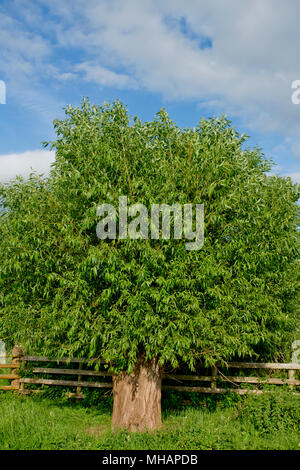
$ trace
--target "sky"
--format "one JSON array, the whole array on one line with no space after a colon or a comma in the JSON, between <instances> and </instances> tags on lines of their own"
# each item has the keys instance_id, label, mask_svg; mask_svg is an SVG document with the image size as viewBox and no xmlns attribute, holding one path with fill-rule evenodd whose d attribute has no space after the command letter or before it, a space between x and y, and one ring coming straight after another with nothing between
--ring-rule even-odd
<instances>
[{"instance_id":1,"label":"sky","mask_svg":"<svg viewBox=\"0 0 300 470\"><path fill-rule=\"evenodd\" d=\"M151 120L161 107L165 108L173 120L181 127L195 127L201 118L226 115L239 132L250 136L247 145L260 147L265 155L276 163L271 172L289 177L300 183L300 100L292 101L293 82L300 79L299 43L300 39L300 4L299 0L109 0L0 0L0 86L2 83L2 101L0 89L0 181L5 182L19 174L26 177L33 170L47 174L56 154L42 149L41 141L54 140L53 120L64 116L63 108L70 104L77 106L85 95L96 105L119 98L128 108L130 115L137 115L144 120ZM3 86L7 92L3 100Z\"/></svg>"}]
</instances>

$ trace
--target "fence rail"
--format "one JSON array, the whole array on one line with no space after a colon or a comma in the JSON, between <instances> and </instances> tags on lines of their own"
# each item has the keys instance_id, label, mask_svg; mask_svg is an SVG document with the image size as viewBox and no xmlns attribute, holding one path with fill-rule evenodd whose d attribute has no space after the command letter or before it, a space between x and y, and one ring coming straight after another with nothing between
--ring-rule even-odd
<instances>
[{"instance_id":1,"label":"fence rail","mask_svg":"<svg viewBox=\"0 0 300 470\"><path fill-rule=\"evenodd\" d=\"M71 358L64 357L60 358L50 358L42 356L31 356L25 355L21 357L24 362L46 362L67 363L91 363L95 362L105 364L105 361L101 360L101 358L92 358L88 359L84 358L75 358L77 357Z\"/></svg>"},{"instance_id":2,"label":"fence rail","mask_svg":"<svg viewBox=\"0 0 300 470\"><path fill-rule=\"evenodd\" d=\"M51 385L66 386L70 386L74 387L74 386L98 388L112 388L112 383L90 382L81 381L63 380L57 380L43 379L37 378L39 379L29 378L22 378L21 380L20 378L20 383L29 384L40 384Z\"/></svg>"},{"instance_id":3,"label":"fence rail","mask_svg":"<svg viewBox=\"0 0 300 470\"><path fill-rule=\"evenodd\" d=\"M74 387L77 392L70 392L68 397L83 398L82 388L88 388L111 389L113 373L105 370L99 371L83 369L84 363L89 367L95 363L105 364L100 358L52 358L41 356L35 356L23 355L20 347L14 347L11 364L1 364L0 369L11 369L0 375L0 379L12 381L10 385L0 385L0 390L16 390L24 394L41 391L39 390L25 389L25 385L40 385ZM218 394L232 392L242 395L248 393L260 394L264 392L257 387L264 384L275 385L288 385L291 389L300 386L300 379L296 379L295 375L300 369L300 364L294 363L264 363L232 362L225 368L212 367L209 375L183 374L178 373L164 374L162 389L167 390L175 390L180 391ZM70 376L71 381L63 378L21 377L18 371L21 365L29 362L46 363L55 363L56 367L33 367L32 373L59 376ZM230 369L274 371L288 371L288 378L251 376L247 377L231 375L226 375ZM240 384L251 384L257 388L249 389L238 388ZM78 369L70 368L66 366L78 364ZM93 381L83 380L91 378L100 379L100 381ZM207 386L200 385L208 382ZM101 381L104 377L107 381ZM64 367L59 367L60 363ZM223 387L226 382L227 387Z\"/></svg>"},{"instance_id":4,"label":"fence rail","mask_svg":"<svg viewBox=\"0 0 300 470\"><path fill-rule=\"evenodd\" d=\"M229 363L229 368L235 368L248 369L246 368L255 369L268 369L279 370L277 369L286 370L300 370L300 364L294 363L259 363L235 362L231 362L233 363Z\"/></svg>"}]
</instances>

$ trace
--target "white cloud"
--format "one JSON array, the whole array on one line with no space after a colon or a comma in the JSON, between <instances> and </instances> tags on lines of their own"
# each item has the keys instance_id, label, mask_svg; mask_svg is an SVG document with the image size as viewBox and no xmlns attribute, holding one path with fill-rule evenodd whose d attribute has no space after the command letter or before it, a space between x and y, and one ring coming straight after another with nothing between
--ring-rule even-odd
<instances>
[{"instance_id":1,"label":"white cloud","mask_svg":"<svg viewBox=\"0 0 300 470\"><path fill-rule=\"evenodd\" d=\"M27 178L33 170L39 174L47 174L50 169L50 164L55 161L55 151L37 150L29 150L22 153L18 153L6 154L0 155L0 181L5 182L16 177L17 175L21 175Z\"/></svg>"},{"instance_id":2,"label":"white cloud","mask_svg":"<svg viewBox=\"0 0 300 470\"><path fill-rule=\"evenodd\" d=\"M18 3L20 16L24 13L24 24L5 16L0 16L0 41L5 45L0 70L9 70L20 90L14 95L25 93L24 103L40 112L40 108L51 106L47 91L35 86L39 79L51 76L54 83L65 84L67 80L83 79L90 82L119 89L130 88L139 88L158 93L170 100L193 100L219 114L223 112L240 118L248 129L266 133L277 133L286 144L287 149L295 158L300 158L300 106L291 103L291 83L300 77L298 58L300 2L296 0L250 0L243 2L236 0L209 0L190 0L186 2L179 0L77 0L68 3L59 0L19 1ZM211 42L212 47L200 48L207 37ZM47 17L43 16L43 7L47 8ZM34 78L34 86L29 80Z\"/></svg>"},{"instance_id":3,"label":"white cloud","mask_svg":"<svg viewBox=\"0 0 300 470\"><path fill-rule=\"evenodd\" d=\"M296 136L300 130L300 107L291 103L291 82L300 77L300 72L297 62L300 33L298 21L300 14L300 3L296 0L263 0L250 0L246 2L231 0L224 2L217 0L192 0L185 2L178 0L167 0L163 2L156 0L114 0L90 1L75 0L69 5L59 0L43 2L61 19L55 31L58 44L63 48L73 47L83 49L90 60L79 63L73 68L73 72L85 72L84 79L105 86L114 86L118 88L139 86L152 92L162 93L166 99L191 99L209 103L218 101L221 111L240 117L249 128L264 132L280 132L285 136ZM211 38L212 47L204 48L199 47L203 38Z\"/></svg>"},{"instance_id":4,"label":"white cloud","mask_svg":"<svg viewBox=\"0 0 300 470\"><path fill-rule=\"evenodd\" d=\"M79 71L84 73L84 79L88 81L92 81L104 86L112 86L118 88L137 88L137 84L135 80L125 74L115 72L99 65L93 65L92 63L84 62L74 67L74 71Z\"/></svg>"}]
</instances>

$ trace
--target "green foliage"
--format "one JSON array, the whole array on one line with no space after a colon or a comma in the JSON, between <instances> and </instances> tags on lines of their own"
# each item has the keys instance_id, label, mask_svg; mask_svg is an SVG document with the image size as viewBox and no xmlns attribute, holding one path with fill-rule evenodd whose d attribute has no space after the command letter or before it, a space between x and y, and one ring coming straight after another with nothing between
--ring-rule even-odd
<instances>
[{"instance_id":1,"label":"green foliage","mask_svg":"<svg viewBox=\"0 0 300 470\"><path fill-rule=\"evenodd\" d=\"M5 379L0 379L0 386L9 385L10 385L10 381ZM5 374L7 373L7 369L1 369L1 365L0 367L0 376L1 374Z\"/></svg>"},{"instance_id":2,"label":"green foliage","mask_svg":"<svg viewBox=\"0 0 300 470\"><path fill-rule=\"evenodd\" d=\"M171 390L163 391L162 396L162 407L167 413L172 410L172 412L192 407L195 408L204 408L210 411L214 411L218 409L222 410L234 406L242 401L242 397L234 393L218 394L202 394L198 392L180 392Z\"/></svg>"},{"instance_id":3,"label":"green foliage","mask_svg":"<svg viewBox=\"0 0 300 470\"><path fill-rule=\"evenodd\" d=\"M271 434L277 432L285 432L289 430L296 431L300 429L300 404L299 397L291 394L289 391L278 390L278 391L263 394L259 396L255 396L249 397L242 410L241 417L244 420L250 423L262 434Z\"/></svg>"},{"instance_id":4,"label":"green foliage","mask_svg":"<svg viewBox=\"0 0 300 470\"><path fill-rule=\"evenodd\" d=\"M297 297L299 290L299 234L297 227L299 189L290 179L267 175L271 166L259 149L244 149L245 137L239 135L227 118L202 120L195 129L179 129L162 109L151 122L142 122L136 117L132 120L121 102L96 107L84 99L80 108L67 106L65 119L55 121L56 140L49 145L56 150L56 161L48 178L32 174L27 182L19 177L0 188L0 337L12 343L23 344L29 351L47 355L103 357L116 369L132 369L138 355L143 352L147 359L158 357L161 365L167 363L175 367L182 362L192 369L197 360L203 360L208 365L238 357L280 358L293 337L297 320ZM142 203L149 208L152 203L203 203L205 207L205 239L203 248L198 251L185 251L185 240L126 240L100 241L96 235L96 208L103 203L110 203L117 207L120 195L128 195L128 204Z\"/></svg>"},{"instance_id":5,"label":"green foliage","mask_svg":"<svg viewBox=\"0 0 300 470\"><path fill-rule=\"evenodd\" d=\"M98 410L102 412L112 412L113 401L112 390L107 391L98 389L96 390L85 388L83 393L85 398L80 399L80 406L84 408L87 407L97 407ZM76 403L75 398L69 398L70 387L53 387L44 385L40 393L40 397L54 401L59 400L63 403Z\"/></svg>"}]
</instances>

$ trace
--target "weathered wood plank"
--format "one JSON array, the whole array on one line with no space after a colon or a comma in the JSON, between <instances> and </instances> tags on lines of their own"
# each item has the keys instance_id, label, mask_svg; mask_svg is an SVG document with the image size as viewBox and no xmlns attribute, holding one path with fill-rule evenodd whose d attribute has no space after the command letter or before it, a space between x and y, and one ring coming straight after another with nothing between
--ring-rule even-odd
<instances>
[{"instance_id":1,"label":"weathered wood plank","mask_svg":"<svg viewBox=\"0 0 300 470\"><path fill-rule=\"evenodd\" d=\"M272 391L270 390L259 390L237 389L231 388L225 389L221 388L211 389L211 387L196 387L174 386L164 386L161 388L166 389L170 389L180 391L194 392L207 393L220 393L218 394L225 393L236 393L240 395L243 395L248 393L251 394L257 394L259 395L265 393L272 393ZM300 396L300 393L292 392L290 392L294 395Z\"/></svg>"},{"instance_id":2,"label":"weathered wood plank","mask_svg":"<svg viewBox=\"0 0 300 470\"><path fill-rule=\"evenodd\" d=\"M38 373L59 374L63 375L90 376L96 376L94 377L100 376L98 377L105 376L110 376L114 375L110 372L102 371L94 371L79 369L68 369L48 368L34 368L32 373Z\"/></svg>"},{"instance_id":3,"label":"weathered wood plank","mask_svg":"<svg viewBox=\"0 0 300 470\"><path fill-rule=\"evenodd\" d=\"M67 363L93 363L91 362L105 363L104 361L98 358L92 358L88 359L84 358L65 358L67 357L59 358L52 358L41 356L26 356L26 355L22 357L22 361L29 362L46 362Z\"/></svg>"},{"instance_id":4,"label":"weathered wood plank","mask_svg":"<svg viewBox=\"0 0 300 470\"><path fill-rule=\"evenodd\" d=\"M43 373L63 375L70 375L79 376L79 372L81 376L101 377L104 376L110 377L113 376L113 373L104 371L94 371L75 369L42 368L34 368L32 373ZM258 384L262 383L273 384L285 384L300 385L300 380L295 380L275 378L244 377L228 376L230 377L226 377L229 381L237 383L249 383ZM200 381L211 382L213 377L209 376L181 375L173 375L165 374L163 378L166 379L178 381ZM11 375L9 376L0 376L0 378L15 378L15 375ZM219 375L218 380L226 382L227 380Z\"/></svg>"},{"instance_id":5,"label":"weathered wood plank","mask_svg":"<svg viewBox=\"0 0 300 470\"><path fill-rule=\"evenodd\" d=\"M98 382L98 383L93 382L77 381L57 380L45 379L23 378L21 378L20 381L21 383L34 384L41 384L50 385L71 386L75 387L80 386L84 387L101 388L112 388L112 383L102 383Z\"/></svg>"},{"instance_id":6,"label":"weathered wood plank","mask_svg":"<svg viewBox=\"0 0 300 470\"><path fill-rule=\"evenodd\" d=\"M68 393L68 398L84 399L85 397L85 395L81 393L75 392L77 393L70 393L72 392Z\"/></svg>"},{"instance_id":7,"label":"weathered wood plank","mask_svg":"<svg viewBox=\"0 0 300 470\"><path fill-rule=\"evenodd\" d=\"M12 390L16 390L19 388L12 385L7 385L5 386L0 386L0 390L8 391Z\"/></svg>"},{"instance_id":8,"label":"weathered wood plank","mask_svg":"<svg viewBox=\"0 0 300 470\"><path fill-rule=\"evenodd\" d=\"M12 374L0 374L0 380L9 380L18 379L19 377L18 375Z\"/></svg>"},{"instance_id":9,"label":"weathered wood plank","mask_svg":"<svg viewBox=\"0 0 300 470\"><path fill-rule=\"evenodd\" d=\"M253 363L231 362L233 363L228 363L228 368L239 368L243 369L247 368L252 369L272 369L276 370L280 369L289 370L300 370L300 364L290 363Z\"/></svg>"},{"instance_id":10,"label":"weathered wood plank","mask_svg":"<svg viewBox=\"0 0 300 470\"><path fill-rule=\"evenodd\" d=\"M182 386L164 386L161 388L166 389L189 392L210 393L214 393L219 394L232 392L235 393L242 395L247 393L256 394L260 394L264 392L260 390L235 389L214 388L208 387L204 387Z\"/></svg>"},{"instance_id":11,"label":"weathered wood plank","mask_svg":"<svg viewBox=\"0 0 300 470\"><path fill-rule=\"evenodd\" d=\"M226 377L229 381L237 383L268 384L272 384L283 385L285 384L300 385L300 380L290 379L271 378L253 377L235 377L229 376L231 377ZM226 382L226 378L219 377L219 380Z\"/></svg>"},{"instance_id":12,"label":"weathered wood plank","mask_svg":"<svg viewBox=\"0 0 300 470\"><path fill-rule=\"evenodd\" d=\"M0 369L15 369L19 368L19 364L0 364Z\"/></svg>"},{"instance_id":13,"label":"weathered wood plank","mask_svg":"<svg viewBox=\"0 0 300 470\"><path fill-rule=\"evenodd\" d=\"M211 389L213 390L217 388L217 369L216 367L212 367L212 373L211 378L212 376L211 385Z\"/></svg>"},{"instance_id":14,"label":"weathered wood plank","mask_svg":"<svg viewBox=\"0 0 300 470\"><path fill-rule=\"evenodd\" d=\"M184 391L206 393L212 393L212 389L209 387L204 387L188 386L162 385L162 389L165 390L171 389L170 390ZM226 389L222 389L216 388L218 389L214 389L215 393L223 393L224 390L226 390Z\"/></svg>"},{"instance_id":15,"label":"weathered wood plank","mask_svg":"<svg viewBox=\"0 0 300 470\"><path fill-rule=\"evenodd\" d=\"M274 384L283 385L285 384L300 385L300 380L290 379L271 378L255 377L249 377L227 376L218 376L217 380L225 382L244 383L249 383L258 384L262 383L267 384ZM177 381L200 381L211 382L213 377L207 376L185 375L171 375L167 374L162 377L165 379Z\"/></svg>"},{"instance_id":16,"label":"weathered wood plank","mask_svg":"<svg viewBox=\"0 0 300 470\"><path fill-rule=\"evenodd\" d=\"M289 382L290 380L289 384L290 383L289 387L292 391L294 388L295 374L295 370L290 370L288 371L289 377Z\"/></svg>"},{"instance_id":17,"label":"weathered wood plank","mask_svg":"<svg viewBox=\"0 0 300 470\"><path fill-rule=\"evenodd\" d=\"M28 390L22 389L24 390L19 390L19 393L23 395L30 395L36 393L40 393L44 390L38 389L40 390L30 389L26 389Z\"/></svg>"}]
</instances>

